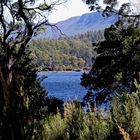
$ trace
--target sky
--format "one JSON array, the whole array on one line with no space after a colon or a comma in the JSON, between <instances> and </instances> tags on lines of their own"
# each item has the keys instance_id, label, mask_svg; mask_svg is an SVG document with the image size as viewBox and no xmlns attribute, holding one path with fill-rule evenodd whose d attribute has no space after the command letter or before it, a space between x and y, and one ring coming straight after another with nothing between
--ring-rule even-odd
<instances>
[{"instance_id":1,"label":"sky","mask_svg":"<svg viewBox=\"0 0 140 140\"><path fill-rule=\"evenodd\" d=\"M55 10L53 10L49 17L49 21L52 23L56 23L60 21L65 20L71 17L75 16L79 16L85 13L89 13L90 11L88 7L88 5L86 5L86 4L81 1L83 0L68 0L68 2L60 6L57 6ZM140 3L140 0L118 0L119 2L119 7L124 3L130 2L135 3L135 4ZM102 2L101 3L102 5Z\"/></svg>"},{"instance_id":2,"label":"sky","mask_svg":"<svg viewBox=\"0 0 140 140\"><path fill-rule=\"evenodd\" d=\"M90 11L88 7L88 5L86 5L86 4L81 1L83 0L68 0L68 2L60 6L57 6L55 11L54 9L49 17L49 21L52 23L56 23L56 22L64 20L74 16L79 16L83 14L84 13L89 13Z\"/></svg>"}]
</instances>

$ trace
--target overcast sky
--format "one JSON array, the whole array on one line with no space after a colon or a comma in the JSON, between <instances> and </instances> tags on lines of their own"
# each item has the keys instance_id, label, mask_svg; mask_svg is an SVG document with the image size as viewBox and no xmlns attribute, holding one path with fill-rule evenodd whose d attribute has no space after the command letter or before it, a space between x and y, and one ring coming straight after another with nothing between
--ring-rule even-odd
<instances>
[{"instance_id":1,"label":"overcast sky","mask_svg":"<svg viewBox=\"0 0 140 140\"><path fill-rule=\"evenodd\" d=\"M68 0L68 2L60 6L56 7L56 11L55 9L49 17L49 21L53 23L57 23L56 22L64 20L74 16L79 16L85 13L89 13L90 11L88 7L88 5L86 5L86 4L81 1L83 0ZM118 0L119 2L119 6L123 3L130 2L130 1L136 4L136 3L140 3L140 0Z\"/></svg>"},{"instance_id":2,"label":"overcast sky","mask_svg":"<svg viewBox=\"0 0 140 140\"><path fill-rule=\"evenodd\" d=\"M78 16L84 14L82 13L86 13L90 12L89 7L88 9L88 5L86 5L86 4L81 1L83 0L69 0L68 2L60 6L56 7L57 9L58 10L54 10L50 16L49 19L49 21L55 23L59 21L67 19L74 16Z\"/></svg>"}]
</instances>

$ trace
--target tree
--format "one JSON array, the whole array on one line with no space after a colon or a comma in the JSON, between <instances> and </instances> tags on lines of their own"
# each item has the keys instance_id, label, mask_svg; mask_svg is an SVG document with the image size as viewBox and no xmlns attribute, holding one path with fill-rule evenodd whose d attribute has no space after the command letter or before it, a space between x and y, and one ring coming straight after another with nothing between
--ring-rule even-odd
<instances>
[{"instance_id":1,"label":"tree","mask_svg":"<svg viewBox=\"0 0 140 140\"><path fill-rule=\"evenodd\" d=\"M121 2L118 0L81 0L84 2L88 5L89 5L90 10L92 11L93 10L102 11L106 10L105 11L110 13L107 14L117 12L120 7L124 5L128 5L130 4L131 6L135 6L135 8L139 8L140 2L138 1L132 1L130 0Z\"/></svg>"},{"instance_id":2,"label":"tree","mask_svg":"<svg viewBox=\"0 0 140 140\"><path fill-rule=\"evenodd\" d=\"M5 55L5 61L4 67L0 70L4 78L5 80L6 78L6 86L10 86L11 83L13 78L13 74L12 70L15 64L18 62L26 48L28 43L31 39L32 37L36 35L37 31L44 25L50 25L47 19L47 17L49 13L54 6L56 4L60 4L66 0L59 1L55 1L55 2L49 5L48 5L45 0L43 3L39 3L35 0L15 0L17 1L9 0L2 0L0 3L0 24L1 28L0 39L0 43L2 48L6 54ZM7 17L8 14L8 19Z\"/></svg>"},{"instance_id":3,"label":"tree","mask_svg":"<svg viewBox=\"0 0 140 140\"><path fill-rule=\"evenodd\" d=\"M28 134L25 131L27 131L26 126L27 123L24 123L27 121L29 123L29 122L33 122L31 120L29 122L27 120L25 122L23 120L28 118L25 117L27 115L29 120L29 116L31 116L31 114L29 112L31 112L31 110L29 111L29 109L31 109L30 107L33 106L33 103L35 103L36 106L38 103L39 100L44 98L44 92L40 89L41 91L39 92L39 85L35 79L36 78L36 70L33 67L30 67L30 64L28 64L27 62L31 62L29 60L28 54L25 53L26 52L26 48L29 48L28 44L32 38L36 35L37 35L38 32L46 26L48 25L49 26L50 25L48 21L47 18L54 6L60 4L64 3L66 0L57 0L51 3L48 3L45 0L44 1L37 1L37 0L2 0L0 1L0 51L1 58L0 58L0 129L2 134L0 135L0 139L25 139L25 134ZM42 104L37 106L37 108L35 107L36 111L35 110L36 114L40 115L40 113L37 111L39 106L41 108ZM33 91L31 91L34 86L34 90ZM51 25L57 28L55 25ZM30 84L27 86L27 83ZM32 136L32 133L29 134ZM30 104L30 107L28 106ZM27 106L25 104L27 104Z\"/></svg>"},{"instance_id":4,"label":"tree","mask_svg":"<svg viewBox=\"0 0 140 140\"><path fill-rule=\"evenodd\" d=\"M100 42L101 43L96 44L97 56L96 58L93 58L93 65L91 71L87 74L83 75L81 84L87 88L88 90L87 97L86 95L85 99L91 102L96 102L101 103L112 100L112 97L116 95L124 92L126 93L130 93L135 90L134 79L137 79L138 82L140 82L139 72L140 66L140 52L139 47L140 41L139 14L133 14L131 8L129 4L124 4L119 10L119 18L117 22L109 28L105 30L104 37L105 35L105 40ZM112 7L110 7L114 14L113 4L114 4L118 1L108 1L111 2ZM87 1L87 3L93 6L92 4L95 4L96 1ZM108 12L105 8L105 13L110 13L110 11Z\"/></svg>"},{"instance_id":5,"label":"tree","mask_svg":"<svg viewBox=\"0 0 140 140\"><path fill-rule=\"evenodd\" d=\"M118 0L83 0L83 2L85 2L88 6L89 4L89 7L91 11L95 11L95 10L99 12L102 12L104 17L105 15L106 17L114 15L118 15L118 19L120 22L120 20L124 22L125 22L125 19L128 18L132 20L131 22L138 20L140 16L139 12L140 4L138 1L133 1L129 0L125 2L121 2Z\"/></svg>"},{"instance_id":6,"label":"tree","mask_svg":"<svg viewBox=\"0 0 140 140\"><path fill-rule=\"evenodd\" d=\"M118 30L112 26L112 27L109 28L105 30L105 40L99 43L97 49L97 58L94 59L94 62L91 70L88 74L84 74L82 78L82 85L83 85L89 89L90 93L93 92L93 95L91 100L95 101L95 100L103 102L112 99L112 96L124 92L131 93L135 88L134 83L134 79L138 79L136 80L139 81L140 59L140 52L139 48L140 38L140 28L130 27L126 29Z\"/></svg>"}]
</instances>

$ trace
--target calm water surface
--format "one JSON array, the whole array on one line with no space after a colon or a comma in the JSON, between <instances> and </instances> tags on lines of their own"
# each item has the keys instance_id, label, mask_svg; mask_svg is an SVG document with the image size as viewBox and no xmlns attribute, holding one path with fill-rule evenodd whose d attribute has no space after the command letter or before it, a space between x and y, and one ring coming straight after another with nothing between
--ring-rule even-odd
<instances>
[{"instance_id":1,"label":"calm water surface","mask_svg":"<svg viewBox=\"0 0 140 140\"><path fill-rule=\"evenodd\" d=\"M80 80L82 73L83 72L41 72L37 75L39 75L39 77L46 76L48 76L48 78L45 78L41 83L42 86L48 91L48 95L56 97L63 100L72 100L76 98L78 98L78 100L82 100L84 96L86 93L86 89L80 85Z\"/></svg>"}]
</instances>

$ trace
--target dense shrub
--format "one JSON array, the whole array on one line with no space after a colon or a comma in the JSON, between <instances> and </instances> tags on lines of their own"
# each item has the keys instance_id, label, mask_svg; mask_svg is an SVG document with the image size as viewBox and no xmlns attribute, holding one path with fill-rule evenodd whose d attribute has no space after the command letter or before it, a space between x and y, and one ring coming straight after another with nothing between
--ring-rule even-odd
<instances>
[{"instance_id":1,"label":"dense shrub","mask_svg":"<svg viewBox=\"0 0 140 140\"><path fill-rule=\"evenodd\" d=\"M60 116L60 113L47 117L44 123L44 128L43 135L45 140L60 140L58 139L65 140L123 140L131 140L129 139L135 140L139 140L140 138L140 102L139 104L140 97L140 93L138 85L137 86L138 89L136 93L128 94L122 93L121 95L114 97L110 109L111 110L105 111L103 109L99 109L95 108L91 110L90 108L86 112L78 103L78 105L73 102L74 103L66 103L64 106L64 114Z\"/></svg>"},{"instance_id":2,"label":"dense shrub","mask_svg":"<svg viewBox=\"0 0 140 140\"><path fill-rule=\"evenodd\" d=\"M44 132L43 132L45 140L55 140L59 139L70 140L87 140L96 139L100 140L107 139L109 135L109 126L108 119L106 119L104 118L102 113L92 112L85 112L80 106L78 107L73 103L72 103L65 105L65 109L63 118L59 113L53 116L49 116L45 121L44 126Z\"/></svg>"},{"instance_id":3,"label":"dense shrub","mask_svg":"<svg viewBox=\"0 0 140 140\"><path fill-rule=\"evenodd\" d=\"M112 106L111 115L115 123L122 128L127 132L129 133L131 138L137 137L136 136L140 138L140 93L139 86L135 81L135 84L138 89L136 93L128 94L126 94L124 93L114 98L113 101Z\"/></svg>"}]
</instances>

